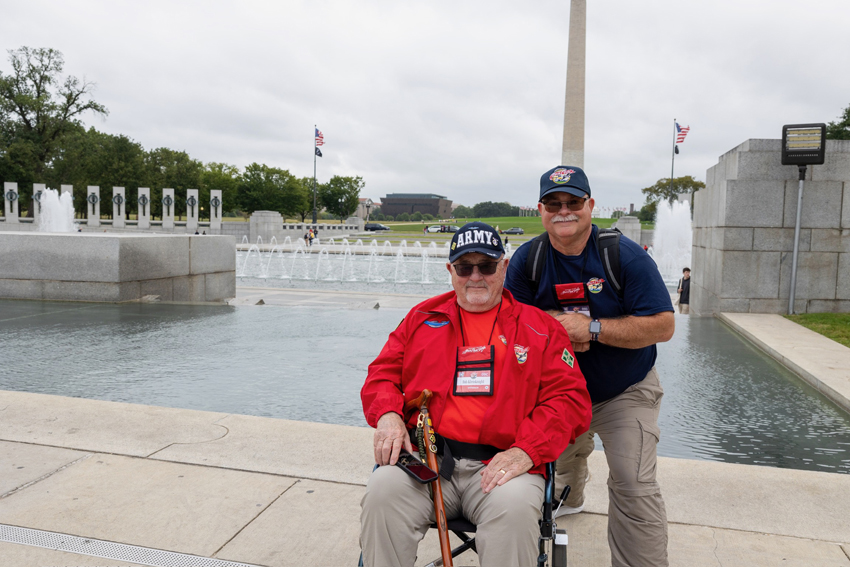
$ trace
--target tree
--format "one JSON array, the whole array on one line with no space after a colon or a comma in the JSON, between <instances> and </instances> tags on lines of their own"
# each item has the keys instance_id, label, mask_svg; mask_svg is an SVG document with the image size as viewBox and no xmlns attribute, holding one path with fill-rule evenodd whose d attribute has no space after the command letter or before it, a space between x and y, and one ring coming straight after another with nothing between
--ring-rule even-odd
<instances>
[{"instance_id":1,"label":"tree","mask_svg":"<svg viewBox=\"0 0 850 567\"><path fill-rule=\"evenodd\" d=\"M611 217L613 219L618 219L625 215L624 211L616 210L612 212Z\"/></svg>"},{"instance_id":2,"label":"tree","mask_svg":"<svg viewBox=\"0 0 850 567\"><path fill-rule=\"evenodd\" d=\"M474 216L472 208L462 205L460 205L454 209L453 214L454 218L468 218Z\"/></svg>"},{"instance_id":3,"label":"tree","mask_svg":"<svg viewBox=\"0 0 850 567\"><path fill-rule=\"evenodd\" d=\"M185 151L177 151L166 148L158 148L148 152L146 156L146 186L151 188L151 213L162 216L162 188L173 188L175 192L173 210L175 217L186 213L186 189L193 188L198 189L201 185L204 166L200 161L192 159Z\"/></svg>"},{"instance_id":4,"label":"tree","mask_svg":"<svg viewBox=\"0 0 850 567\"><path fill-rule=\"evenodd\" d=\"M205 165L201 173L199 192L200 205L207 213L208 219L212 213L210 203L210 190L222 190L222 210L218 213L223 214L224 210L231 211L237 208L236 198L238 182L240 173L236 166L223 163L211 162Z\"/></svg>"},{"instance_id":5,"label":"tree","mask_svg":"<svg viewBox=\"0 0 850 567\"><path fill-rule=\"evenodd\" d=\"M656 203L662 199L666 199L670 203L676 201L679 193L692 193L697 190L705 188L705 183L694 179L692 176L676 177L671 188L670 178L660 179L652 186L641 189L646 198L646 203Z\"/></svg>"},{"instance_id":6,"label":"tree","mask_svg":"<svg viewBox=\"0 0 850 567\"><path fill-rule=\"evenodd\" d=\"M60 77L65 63L61 52L52 49L22 47L17 50L8 50L12 73L7 75L0 73L0 178L18 181L21 192L21 203L27 203L31 196L31 183L43 181L49 165L65 136L80 129L80 116L88 111L104 116L108 114L107 108L90 98L95 83L81 81L74 76Z\"/></svg>"},{"instance_id":7,"label":"tree","mask_svg":"<svg viewBox=\"0 0 850 567\"><path fill-rule=\"evenodd\" d=\"M353 177L333 176L328 182L319 186L318 193L318 197L322 207L335 216L342 222L349 216L355 212L359 204L359 198L361 190L366 186L361 177Z\"/></svg>"},{"instance_id":8,"label":"tree","mask_svg":"<svg viewBox=\"0 0 850 567\"><path fill-rule=\"evenodd\" d=\"M656 219L658 201L654 201L656 202L649 203L643 206L638 213L638 217L640 221L645 222L652 222Z\"/></svg>"},{"instance_id":9,"label":"tree","mask_svg":"<svg viewBox=\"0 0 850 567\"><path fill-rule=\"evenodd\" d=\"M826 138L829 139L845 140L850 139L850 105L845 109L837 122L829 122L827 125Z\"/></svg>"},{"instance_id":10,"label":"tree","mask_svg":"<svg viewBox=\"0 0 850 567\"><path fill-rule=\"evenodd\" d=\"M302 197L299 206L295 209L295 214L300 215L302 224L304 223L307 216L312 214L313 206L313 177L303 177L298 180Z\"/></svg>"},{"instance_id":11,"label":"tree","mask_svg":"<svg viewBox=\"0 0 850 567\"><path fill-rule=\"evenodd\" d=\"M396 220L402 222L406 222L410 220L410 218L409 214L405 212L400 214L396 216Z\"/></svg>"},{"instance_id":12,"label":"tree","mask_svg":"<svg viewBox=\"0 0 850 567\"><path fill-rule=\"evenodd\" d=\"M477 203L472 208L473 216L480 218L497 217L519 216L519 208L503 202L488 202Z\"/></svg>"},{"instance_id":13,"label":"tree","mask_svg":"<svg viewBox=\"0 0 850 567\"><path fill-rule=\"evenodd\" d=\"M417 211L418 212L414 212L411 216L410 219L415 222L419 222L423 221L423 217L424 218L422 213Z\"/></svg>"},{"instance_id":14,"label":"tree","mask_svg":"<svg viewBox=\"0 0 850 567\"><path fill-rule=\"evenodd\" d=\"M237 188L237 203L244 212L251 213L258 210L265 210L278 211L283 217L295 215L302 205L303 195L300 181L288 171L263 164L253 163L246 167L244 173L240 176Z\"/></svg>"}]
</instances>

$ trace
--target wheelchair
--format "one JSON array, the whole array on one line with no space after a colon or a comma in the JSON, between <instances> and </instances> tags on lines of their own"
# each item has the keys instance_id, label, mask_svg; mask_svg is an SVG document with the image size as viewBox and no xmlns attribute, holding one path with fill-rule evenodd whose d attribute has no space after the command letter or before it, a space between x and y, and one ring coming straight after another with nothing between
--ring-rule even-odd
<instances>
[{"instance_id":1,"label":"wheelchair","mask_svg":"<svg viewBox=\"0 0 850 567\"><path fill-rule=\"evenodd\" d=\"M558 508L566 499L570 491L570 486L565 487L556 504L554 491L555 487L555 468L554 463L547 463L544 490L544 500L542 508L542 516L539 521L540 533L538 540L539 552L537 563L537 567L567 567L567 553L568 537L565 530L558 529L554 519L554 515ZM463 517L447 520L448 529L463 543L452 550L453 558L470 549L477 553L474 535L470 535L476 533L476 526ZM424 567L441 567L443 562L441 557L429 563ZM358 567L363 567L363 558L361 553ZM436 529L437 525L432 523L431 528Z\"/></svg>"}]
</instances>

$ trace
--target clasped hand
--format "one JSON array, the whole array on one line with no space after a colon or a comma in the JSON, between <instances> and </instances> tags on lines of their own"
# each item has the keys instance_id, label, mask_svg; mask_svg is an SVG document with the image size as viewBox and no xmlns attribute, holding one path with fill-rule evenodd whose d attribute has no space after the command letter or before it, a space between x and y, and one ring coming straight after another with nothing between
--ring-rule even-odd
<instances>
[{"instance_id":1,"label":"clasped hand","mask_svg":"<svg viewBox=\"0 0 850 567\"><path fill-rule=\"evenodd\" d=\"M589 350L590 346L590 335L589 326L591 321L590 317L581 313L571 312L562 312L553 310L549 312L564 328L567 332L573 347L574 352L584 352Z\"/></svg>"}]
</instances>

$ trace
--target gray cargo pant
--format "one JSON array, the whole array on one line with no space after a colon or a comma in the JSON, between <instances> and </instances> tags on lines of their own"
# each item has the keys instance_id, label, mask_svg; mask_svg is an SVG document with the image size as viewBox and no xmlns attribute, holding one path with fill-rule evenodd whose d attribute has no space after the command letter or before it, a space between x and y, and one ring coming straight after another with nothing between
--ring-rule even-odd
<instances>
[{"instance_id":1,"label":"gray cargo pant","mask_svg":"<svg viewBox=\"0 0 850 567\"><path fill-rule=\"evenodd\" d=\"M609 479L608 539L614 567L664 567L668 565L667 550L667 522L665 506L656 477L656 446L659 438L658 417L663 392L655 367L644 379L610 400L592 406L593 415L589 431L581 436L556 461L556 495L568 484L573 488L565 505L577 508L584 503L584 489L588 473L587 460L594 448L593 434L598 434L602 441L610 472Z\"/></svg>"},{"instance_id":2,"label":"gray cargo pant","mask_svg":"<svg viewBox=\"0 0 850 567\"><path fill-rule=\"evenodd\" d=\"M481 471L485 466L480 461L458 459L450 483L441 478L446 518L454 518L462 515L477 526L476 545L481 566L522 567L536 565L538 552L539 521L544 495L544 478L540 475L527 473L512 479L485 495L480 489ZM361 545L365 567L414 566L418 546L434 519L433 504L426 486L417 483L397 466L382 466L375 470L368 481L365 494L361 502Z\"/></svg>"}]
</instances>

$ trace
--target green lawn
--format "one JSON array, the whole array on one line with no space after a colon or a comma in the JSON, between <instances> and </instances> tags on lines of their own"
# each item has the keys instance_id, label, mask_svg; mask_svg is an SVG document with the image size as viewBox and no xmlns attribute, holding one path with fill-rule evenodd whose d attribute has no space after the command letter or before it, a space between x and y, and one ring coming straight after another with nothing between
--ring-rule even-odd
<instances>
[{"instance_id":1,"label":"green lawn","mask_svg":"<svg viewBox=\"0 0 850 567\"><path fill-rule=\"evenodd\" d=\"M520 227L525 231L525 235L534 236L543 232L540 217L494 217L492 218L483 218L457 219L452 223L461 226L466 223L478 220L485 222L493 226L498 226L501 231L513 227ZM416 234L423 234L423 227L441 223L435 221L409 222L396 222L378 221L391 227L393 232L402 232ZM612 219L595 218L592 222L601 228L610 228L616 221ZM650 223L642 223L642 228L651 230L655 226Z\"/></svg>"},{"instance_id":2,"label":"green lawn","mask_svg":"<svg viewBox=\"0 0 850 567\"><path fill-rule=\"evenodd\" d=\"M850 347L850 314L844 313L809 313L811 314L789 315L784 316L788 319L837 342L845 346Z\"/></svg>"}]
</instances>

